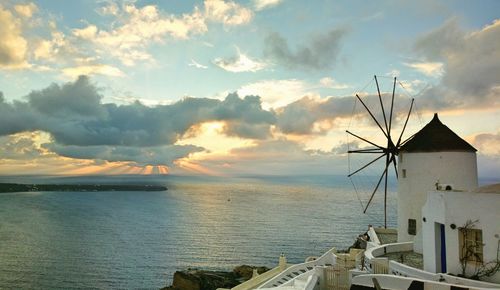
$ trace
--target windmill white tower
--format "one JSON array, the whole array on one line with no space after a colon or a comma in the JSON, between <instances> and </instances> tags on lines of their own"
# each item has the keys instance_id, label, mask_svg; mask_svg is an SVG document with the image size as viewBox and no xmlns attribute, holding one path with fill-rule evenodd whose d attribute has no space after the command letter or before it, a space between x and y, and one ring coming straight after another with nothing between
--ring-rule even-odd
<instances>
[{"instance_id":1,"label":"windmill white tower","mask_svg":"<svg viewBox=\"0 0 500 290\"><path fill-rule=\"evenodd\" d=\"M414 249L418 252L422 250L421 231L422 220L421 209L425 203L428 192L434 190L471 190L478 187L476 149L456 134L440 121L436 113L433 119L424 127L400 147L398 158L398 242L415 241Z\"/></svg>"}]
</instances>

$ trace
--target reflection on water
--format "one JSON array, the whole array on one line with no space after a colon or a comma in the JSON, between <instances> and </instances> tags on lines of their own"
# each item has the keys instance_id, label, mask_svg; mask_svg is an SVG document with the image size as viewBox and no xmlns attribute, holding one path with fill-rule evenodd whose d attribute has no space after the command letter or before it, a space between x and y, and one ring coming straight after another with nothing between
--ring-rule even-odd
<instances>
[{"instance_id":1,"label":"reflection on water","mask_svg":"<svg viewBox=\"0 0 500 290\"><path fill-rule=\"evenodd\" d=\"M275 266L280 252L285 252L290 262L300 262L307 256L319 254L333 246L345 248L351 244L353 237L365 230L368 223L376 223L370 216L361 214L360 205L345 180L320 177L314 178L218 179L170 177L153 181L164 184L170 189L165 192L56 192L0 194L0 284L2 288L106 288L161 288L170 281L175 270L191 267L228 270L239 264L247 264ZM394 216L395 202L392 198L391 215Z\"/></svg>"}]
</instances>

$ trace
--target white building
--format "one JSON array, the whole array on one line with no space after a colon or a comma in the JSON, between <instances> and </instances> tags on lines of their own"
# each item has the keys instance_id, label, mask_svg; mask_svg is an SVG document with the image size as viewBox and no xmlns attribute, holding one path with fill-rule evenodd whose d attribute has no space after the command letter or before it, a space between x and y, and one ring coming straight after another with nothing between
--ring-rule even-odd
<instances>
[{"instance_id":1,"label":"white building","mask_svg":"<svg viewBox=\"0 0 500 290\"><path fill-rule=\"evenodd\" d=\"M426 200L428 191L436 190L438 186L449 189L470 190L478 188L476 154L476 149L469 144L444 125L435 114L432 120L401 147L398 157L399 161L398 170L398 242L415 241L415 251L422 253L421 239L421 227L422 223L421 210Z\"/></svg>"},{"instance_id":2,"label":"white building","mask_svg":"<svg viewBox=\"0 0 500 290\"><path fill-rule=\"evenodd\" d=\"M445 191L435 191L429 192L426 203L422 210L423 221L422 230L423 239L427 242L423 246L424 270L435 273L451 273L457 275L464 275L472 277L481 272L495 266L498 262L500 246L500 186L494 187L480 188L471 192ZM500 283L500 270L493 275L481 277L484 281Z\"/></svg>"}]
</instances>

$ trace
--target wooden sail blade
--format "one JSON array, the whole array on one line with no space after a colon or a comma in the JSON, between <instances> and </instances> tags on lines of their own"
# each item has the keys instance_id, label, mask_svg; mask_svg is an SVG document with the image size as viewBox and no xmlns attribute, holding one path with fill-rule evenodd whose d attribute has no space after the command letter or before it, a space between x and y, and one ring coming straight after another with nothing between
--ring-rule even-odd
<instances>
[{"instance_id":1,"label":"wooden sail blade","mask_svg":"<svg viewBox=\"0 0 500 290\"><path fill-rule=\"evenodd\" d=\"M389 119L388 135L390 136L391 131L392 119L393 112L394 100L395 95L396 81L396 77L394 77L393 91L392 94L391 103Z\"/></svg>"},{"instance_id":2,"label":"wooden sail blade","mask_svg":"<svg viewBox=\"0 0 500 290\"><path fill-rule=\"evenodd\" d=\"M387 171L388 165L386 164L384 171L380 177L374 190L363 212L363 213L367 213L366 212L375 194L378 189L383 178L387 173Z\"/></svg>"},{"instance_id":3,"label":"wooden sail blade","mask_svg":"<svg viewBox=\"0 0 500 290\"><path fill-rule=\"evenodd\" d=\"M366 105L359 96L357 93L356 96L361 103L368 112L369 114L372 118L383 133L388 139L388 135L387 134L382 127L375 117Z\"/></svg>"},{"instance_id":4,"label":"wooden sail blade","mask_svg":"<svg viewBox=\"0 0 500 290\"><path fill-rule=\"evenodd\" d=\"M366 164L352 173L351 173L347 176L350 177L357 173L361 171L375 162L384 156L388 155L386 154L388 153L385 153L381 155L370 162Z\"/></svg>"},{"instance_id":5,"label":"wooden sail blade","mask_svg":"<svg viewBox=\"0 0 500 290\"><path fill-rule=\"evenodd\" d=\"M407 117L404 124L403 128L397 142L396 148L400 148L399 147L401 143L401 139L403 135L407 125L412 109L414 102L414 98L412 98L410 108L408 112Z\"/></svg>"},{"instance_id":6,"label":"wooden sail blade","mask_svg":"<svg viewBox=\"0 0 500 290\"><path fill-rule=\"evenodd\" d=\"M374 146L379 148L380 149L384 149L384 147L378 145L372 142L353 133L348 130L346 130L347 133L353 136L370 144Z\"/></svg>"},{"instance_id":7,"label":"wooden sail blade","mask_svg":"<svg viewBox=\"0 0 500 290\"><path fill-rule=\"evenodd\" d=\"M384 106L382 100L379 86L376 74L375 76L374 76L377 89L378 95L379 100L382 112L382 113L384 120L386 130L388 134L386 135L390 135L389 132L388 125L385 112Z\"/></svg>"}]
</instances>

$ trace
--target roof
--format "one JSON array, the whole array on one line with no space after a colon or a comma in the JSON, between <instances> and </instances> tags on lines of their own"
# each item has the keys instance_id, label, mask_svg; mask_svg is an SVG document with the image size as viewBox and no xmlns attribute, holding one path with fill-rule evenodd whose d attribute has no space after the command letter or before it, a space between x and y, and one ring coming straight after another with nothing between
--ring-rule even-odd
<instances>
[{"instance_id":1,"label":"roof","mask_svg":"<svg viewBox=\"0 0 500 290\"><path fill-rule=\"evenodd\" d=\"M471 145L461 138L439 120L437 113L435 113L433 119L417 133L401 146L400 151L409 152L440 152L447 151L470 152L476 152L477 150Z\"/></svg>"}]
</instances>

